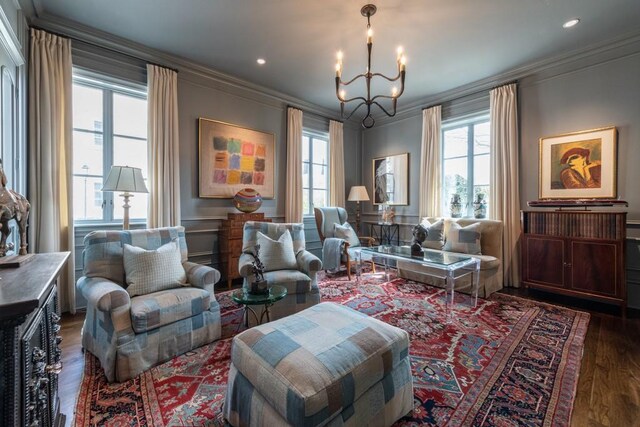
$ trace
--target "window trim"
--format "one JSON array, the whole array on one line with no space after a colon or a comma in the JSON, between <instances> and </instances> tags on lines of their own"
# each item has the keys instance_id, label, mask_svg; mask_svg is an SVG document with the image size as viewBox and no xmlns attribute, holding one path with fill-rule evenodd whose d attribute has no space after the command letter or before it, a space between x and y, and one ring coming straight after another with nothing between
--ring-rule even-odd
<instances>
[{"instance_id":1,"label":"window trim","mask_svg":"<svg viewBox=\"0 0 640 427\"><path fill-rule=\"evenodd\" d=\"M309 187L305 189L303 181L302 192L309 191L309 200L311 212L303 212L303 217L313 217L314 213L313 209L315 208L313 201L313 165L323 166L326 167L326 189L316 188L318 190L326 191L327 197L327 203L329 198L329 160L330 151L329 134L314 130L308 129L303 129L303 137L302 144L304 144L304 137L308 137L310 139L309 146L309 162L302 160L302 167L305 163L309 163ZM326 141L327 147L326 153L327 161L326 165L319 163L313 163L313 139L317 139ZM304 193L303 195L303 201L304 199Z\"/></svg>"},{"instance_id":2,"label":"window trim","mask_svg":"<svg viewBox=\"0 0 640 427\"><path fill-rule=\"evenodd\" d=\"M148 142L148 138L143 138L134 136L115 134L113 130L113 102L114 94L119 94L143 100L148 102L147 90L144 86L130 82L123 81L96 73L80 68L74 67L72 73L72 84L102 90L102 118L103 172L102 176L98 175L80 175L71 173L72 179L76 176L85 176L89 178L100 178L105 179L113 164L114 150L114 140L118 137ZM120 225L122 221L114 217L115 203L119 200L118 195L113 192L103 192L102 219L73 219L74 226L85 227ZM79 132L96 135L100 133L89 129L77 128L72 126L72 133ZM129 223L144 225L148 218L131 218ZM107 205L111 208L106 209Z\"/></svg>"},{"instance_id":3,"label":"window trim","mask_svg":"<svg viewBox=\"0 0 640 427\"><path fill-rule=\"evenodd\" d=\"M441 128L441 152L440 156L441 168L441 181L444 185L445 179L445 167L444 169L445 160L460 159L467 159L467 204L464 209L462 218L474 218L473 212L474 194L474 157L482 155L491 155L491 151L489 148L489 153L475 154L474 149L474 129L475 125L486 122L490 124L490 111L480 113L467 116L462 118L455 119L449 119L442 123ZM456 156L445 158L445 132L454 129L462 128L466 126L468 130L467 141L467 151L466 155ZM443 210L448 212L448 205L449 201L442 196ZM442 189L444 197L445 188L443 184ZM489 182L489 188L491 187Z\"/></svg>"}]
</instances>

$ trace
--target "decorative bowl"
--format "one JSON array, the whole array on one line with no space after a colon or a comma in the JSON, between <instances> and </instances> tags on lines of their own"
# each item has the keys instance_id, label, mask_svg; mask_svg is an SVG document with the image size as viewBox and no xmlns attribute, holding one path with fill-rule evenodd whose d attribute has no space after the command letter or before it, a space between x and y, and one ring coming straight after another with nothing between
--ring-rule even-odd
<instances>
[{"instance_id":1,"label":"decorative bowl","mask_svg":"<svg viewBox=\"0 0 640 427\"><path fill-rule=\"evenodd\" d=\"M251 188L246 188L237 192L233 199L233 203L236 209L244 213L251 213L257 210L261 207L262 203L262 196L255 190Z\"/></svg>"}]
</instances>

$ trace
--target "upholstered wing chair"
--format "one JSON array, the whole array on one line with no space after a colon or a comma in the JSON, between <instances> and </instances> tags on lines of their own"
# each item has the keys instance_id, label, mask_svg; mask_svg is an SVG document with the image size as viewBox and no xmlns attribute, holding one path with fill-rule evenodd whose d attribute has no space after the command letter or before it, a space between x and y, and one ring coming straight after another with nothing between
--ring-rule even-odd
<instances>
[{"instance_id":1,"label":"upholstered wing chair","mask_svg":"<svg viewBox=\"0 0 640 427\"><path fill-rule=\"evenodd\" d=\"M220 308L214 294L214 284L220 279L220 273L212 268L187 261L187 250L184 227L172 227L156 229L124 231L97 231L89 233L84 239L83 261L83 276L77 281L77 287L87 301L87 311L82 333L82 345L99 359L109 382L117 381L121 382L133 378L149 368L190 350L219 339L221 334ZM182 263L188 284L177 288L131 297L126 289L123 249L125 243L149 250L153 250L174 240L178 241Z\"/></svg>"},{"instance_id":2,"label":"upholstered wing chair","mask_svg":"<svg viewBox=\"0 0 640 427\"><path fill-rule=\"evenodd\" d=\"M315 221L320 239L324 246L326 238L335 238L335 226L344 224L348 220L348 215L346 209L339 207L324 207L320 208L314 208ZM348 280L351 280L351 267L355 265L356 259L355 251L358 251L358 246L351 245L346 240L342 246L341 265L346 266ZM358 240L366 246L370 246L375 244L375 239L371 237L358 236ZM371 262L372 271L375 272L375 265L372 259Z\"/></svg>"},{"instance_id":3,"label":"upholstered wing chair","mask_svg":"<svg viewBox=\"0 0 640 427\"><path fill-rule=\"evenodd\" d=\"M270 309L270 319L275 320L298 312L319 303L320 297L316 275L322 267L322 262L314 255L306 250L304 227L303 223L272 223L247 221L244 225L242 254L239 259L239 273L244 279L244 289L249 289L253 276L252 263L254 259L252 254L258 241L258 232L274 240L278 240L287 229L290 233L293 243L293 248L297 265L295 269L289 269L270 271L269 265L265 265L267 271L263 275L269 286L275 284L284 286L287 290L287 294L284 299L275 303ZM250 326L255 325L253 317L249 317ZM260 248L260 254L264 253L264 248ZM258 318L263 314L258 311Z\"/></svg>"}]
</instances>

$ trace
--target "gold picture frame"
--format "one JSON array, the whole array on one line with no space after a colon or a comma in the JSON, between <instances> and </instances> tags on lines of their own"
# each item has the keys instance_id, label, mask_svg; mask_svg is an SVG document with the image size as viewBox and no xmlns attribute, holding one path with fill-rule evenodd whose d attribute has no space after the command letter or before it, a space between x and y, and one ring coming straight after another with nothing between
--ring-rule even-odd
<instances>
[{"instance_id":1,"label":"gold picture frame","mask_svg":"<svg viewBox=\"0 0 640 427\"><path fill-rule=\"evenodd\" d=\"M617 184L617 132L615 126L575 132L549 137L539 138L539 199L585 199L616 198Z\"/></svg>"},{"instance_id":2,"label":"gold picture frame","mask_svg":"<svg viewBox=\"0 0 640 427\"><path fill-rule=\"evenodd\" d=\"M275 134L247 128L237 125L199 117L198 121L199 149L199 198L233 198L238 191L245 188L251 188L257 191L265 199L274 198Z\"/></svg>"}]
</instances>

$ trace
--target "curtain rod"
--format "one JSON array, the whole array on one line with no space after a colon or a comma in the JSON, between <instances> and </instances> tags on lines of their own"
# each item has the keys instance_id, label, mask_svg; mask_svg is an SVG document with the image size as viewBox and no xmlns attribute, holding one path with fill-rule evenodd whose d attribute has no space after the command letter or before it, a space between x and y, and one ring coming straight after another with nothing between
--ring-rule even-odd
<instances>
[{"instance_id":1,"label":"curtain rod","mask_svg":"<svg viewBox=\"0 0 640 427\"><path fill-rule=\"evenodd\" d=\"M339 122L344 124L344 122L339 120L334 120L336 119L332 118L310 111L306 111L303 109L299 107L293 106L295 105L288 104L287 106L287 110L288 108L292 108L300 110L316 116L326 120Z\"/></svg>"},{"instance_id":2,"label":"curtain rod","mask_svg":"<svg viewBox=\"0 0 640 427\"><path fill-rule=\"evenodd\" d=\"M116 49L108 47L103 46L99 44L57 32L44 28L36 26L31 26L30 28L41 30L60 37L65 38L82 43L108 51L144 62L148 64L153 65L171 70L179 74L179 70L173 67L168 66L150 61L139 57L132 54L126 53Z\"/></svg>"},{"instance_id":3,"label":"curtain rod","mask_svg":"<svg viewBox=\"0 0 640 427\"><path fill-rule=\"evenodd\" d=\"M433 104L426 107L422 108L422 110L425 110L433 107L439 105L441 105L446 102L451 102L455 100L475 95L480 93L489 92L492 90L505 86L512 84L517 84L519 80L512 80L493 87L489 89L477 90L479 91L472 92L459 97L440 102L440 103Z\"/></svg>"}]
</instances>

